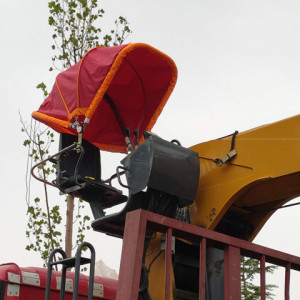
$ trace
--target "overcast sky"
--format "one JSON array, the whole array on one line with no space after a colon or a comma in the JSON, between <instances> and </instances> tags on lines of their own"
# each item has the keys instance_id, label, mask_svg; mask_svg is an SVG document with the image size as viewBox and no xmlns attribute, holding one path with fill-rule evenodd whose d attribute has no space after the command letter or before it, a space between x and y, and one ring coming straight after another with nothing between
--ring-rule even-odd
<instances>
[{"instance_id":1,"label":"overcast sky","mask_svg":"<svg viewBox=\"0 0 300 300\"><path fill-rule=\"evenodd\" d=\"M177 65L179 74L176 88L153 130L166 139L178 138L186 147L229 134L237 130L241 131L288 117L300 113L300 96L300 0L154 0L104 0L99 2L106 11L103 25L104 31L113 27L113 21L120 15L126 17L133 32L127 42L143 42L151 45L171 56ZM26 150L22 145L24 138L19 120L19 110L29 123L31 111L37 110L43 99L41 93L34 88L39 82L44 81L50 86L54 83L54 74L49 73L51 51L50 49L52 33L48 25L48 15L47 0L0 0L0 96L2 109L0 162L1 166L0 233L2 246L0 252L0 263L13 261L23 266L36 265L40 264L37 255L28 253L24 249L26 243L25 234L26 214L25 191ZM276 212L258 236L255 242L297 255L300 251L300 207L295 207ZM101 258L110 266L117 269L121 242L103 237L98 233L89 233L88 240L96 245L97 259Z\"/></svg>"}]
</instances>

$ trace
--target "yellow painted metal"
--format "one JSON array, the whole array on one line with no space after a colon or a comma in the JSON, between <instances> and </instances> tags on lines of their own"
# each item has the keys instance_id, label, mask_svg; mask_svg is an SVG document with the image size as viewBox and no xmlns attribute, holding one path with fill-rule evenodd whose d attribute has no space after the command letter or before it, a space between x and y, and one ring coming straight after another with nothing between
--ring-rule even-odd
<instances>
[{"instance_id":1,"label":"yellow painted metal","mask_svg":"<svg viewBox=\"0 0 300 300\"><path fill-rule=\"evenodd\" d=\"M220 167L216 166L214 159L222 157L230 151L232 136L195 145L191 149L199 153L200 163L200 174L198 190L195 200L190 209L192 223L209 229L216 230L229 234L235 229L240 231L240 237L237 232L233 235L249 240L254 238L276 208L280 207L288 201L300 195L300 115L274 123L266 125L238 134L235 140L235 148L237 156Z\"/></svg>"},{"instance_id":2,"label":"yellow painted metal","mask_svg":"<svg viewBox=\"0 0 300 300\"><path fill-rule=\"evenodd\" d=\"M221 158L229 152L231 147L232 136L210 141L193 146L191 149L199 153L200 163L200 174L198 190L194 203L190 206L191 220L193 224L213 230L216 230L251 241L256 235L275 210L283 205L288 201L300 195L300 115L294 117L237 134L234 148L238 154L231 161L218 167L214 161L217 158ZM162 253L152 266L149 276L149 290L153 300L164 300L164 253ZM146 262L147 266L160 250L160 233L155 240L151 240L147 253ZM172 282L174 278L172 273Z\"/></svg>"},{"instance_id":3,"label":"yellow painted metal","mask_svg":"<svg viewBox=\"0 0 300 300\"><path fill-rule=\"evenodd\" d=\"M151 241L148 247L146 257L146 265L148 269L152 261L151 270L149 274L149 290L152 300L164 300L165 273L164 266L165 268L165 251L162 251L160 255L156 259L156 256L160 253L161 247L161 240L162 234L158 232L156 238ZM174 277L172 272L171 275L171 287L173 286ZM171 288L170 295L173 300L173 289Z\"/></svg>"}]
</instances>

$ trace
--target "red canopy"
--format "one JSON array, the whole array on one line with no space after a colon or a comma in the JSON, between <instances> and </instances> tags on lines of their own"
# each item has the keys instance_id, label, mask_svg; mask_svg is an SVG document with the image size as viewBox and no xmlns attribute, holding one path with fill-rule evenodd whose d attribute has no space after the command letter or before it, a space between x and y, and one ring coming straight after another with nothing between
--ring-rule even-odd
<instances>
[{"instance_id":1,"label":"red canopy","mask_svg":"<svg viewBox=\"0 0 300 300\"><path fill-rule=\"evenodd\" d=\"M76 119L80 122L89 121L83 134L84 138L99 148L105 150L119 152L126 152L126 147L124 139L124 128L130 128L131 132L138 129L140 138L143 139L142 135L145 130L151 130L169 97L176 83L177 77L177 69L173 60L163 53L148 45L139 43L112 47L98 47L89 51L82 60L57 76L56 81L51 92L39 109L31 114L34 118L46 124L59 132L78 134L71 126Z\"/></svg>"}]
</instances>

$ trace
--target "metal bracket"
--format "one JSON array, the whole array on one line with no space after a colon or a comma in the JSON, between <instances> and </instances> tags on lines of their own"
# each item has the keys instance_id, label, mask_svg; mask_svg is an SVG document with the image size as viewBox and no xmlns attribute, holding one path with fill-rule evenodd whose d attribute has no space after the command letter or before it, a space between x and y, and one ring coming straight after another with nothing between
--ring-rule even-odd
<instances>
[{"instance_id":1,"label":"metal bracket","mask_svg":"<svg viewBox=\"0 0 300 300\"><path fill-rule=\"evenodd\" d=\"M217 158L213 160L216 164L219 168L220 167L225 163L231 161L237 154L237 153L234 148L235 142L236 137L238 133L237 129L232 135L230 151L222 158Z\"/></svg>"},{"instance_id":2,"label":"metal bracket","mask_svg":"<svg viewBox=\"0 0 300 300\"><path fill-rule=\"evenodd\" d=\"M104 295L104 288L103 284L99 283L94 283L93 296L96 297L102 297L103 299Z\"/></svg>"},{"instance_id":3,"label":"metal bracket","mask_svg":"<svg viewBox=\"0 0 300 300\"><path fill-rule=\"evenodd\" d=\"M23 283L26 284L37 286L40 286L40 278L38 273L29 272L21 271L22 275Z\"/></svg>"},{"instance_id":4,"label":"metal bracket","mask_svg":"<svg viewBox=\"0 0 300 300\"><path fill-rule=\"evenodd\" d=\"M73 280L70 278L66 278L65 287L65 291L72 292L73 292ZM61 289L61 277L57 276L56 279L56 289L59 290Z\"/></svg>"},{"instance_id":5,"label":"metal bracket","mask_svg":"<svg viewBox=\"0 0 300 300\"><path fill-rule=\"evenodd\" d=\"M164 233L161 238L161 250L164 251L166 250L166 237ZM172 240L171 251L173 255L175 252L175 238L176 237L172 236Z\"/></svg>"},{"instance_id":6,"label":"metal bracket","mask_svg":"<svg viewBox=\"0 0 300 300\"><path fill-rule=\"evenodd\" d=\"M7 296L10 297L19 297L20 293L20 285L18 284L12 284L8 283L7 288Z\"/></svg>"},{"instance_id":7,"label":"metal bracket","mask_svg":"<svg viewBox=\"0 0 300 300\"><path fill-rule=\"evenodd\" d=\"M10 272L8 272L8 281L12 283L20 283L20 275Z\"/></svg>"},{"instance_id":8,"label":"metal bracket","mask_svg":"<svg viewBox=\"0 0 300 300\"><path fill-rule=\"evenodd\" d=\"M218 167L220 167L225 163L229 161L237 155L237 153L235 149L233 149L222 158L220 159L218 158L214 159L214 161Z\"/></svg>"}]
</instances>

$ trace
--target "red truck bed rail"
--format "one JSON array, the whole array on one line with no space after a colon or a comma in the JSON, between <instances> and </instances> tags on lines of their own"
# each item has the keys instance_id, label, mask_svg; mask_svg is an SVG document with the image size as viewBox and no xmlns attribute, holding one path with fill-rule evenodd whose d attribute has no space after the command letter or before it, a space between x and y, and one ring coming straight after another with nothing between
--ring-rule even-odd
<instances>
[{"instance_id":1,"label":"red truck bed rail","mask_svg":"<svg viewBox=\"0 0 300 300\"><path fill-rule=\"evenodd\" d=\"M291 270L295 270L300 271L300 257L295 256L258 245L222 234L149 212L142 210L137 210L127 214L124 236L119 278L117 292L117 300L131 300L138 299L140 274L137 270L141 270L146 229L152 229L166 234L165 269L165 285L164 300L170 300L172 256L171 250L172 244L172 237L180 238L200 245L199 274L199 300L205 300L206 276L206 250L208 244L218 248L224 249L224 288L225 300L236 300L241 299L240 255L246 256L260 260L260 276L261 300L266 300L266 294L265 290L266 282L266 263L270 263L285 268L285 283L284 300L290 300L290 276Z\"/></svg>"}]
</instances>

